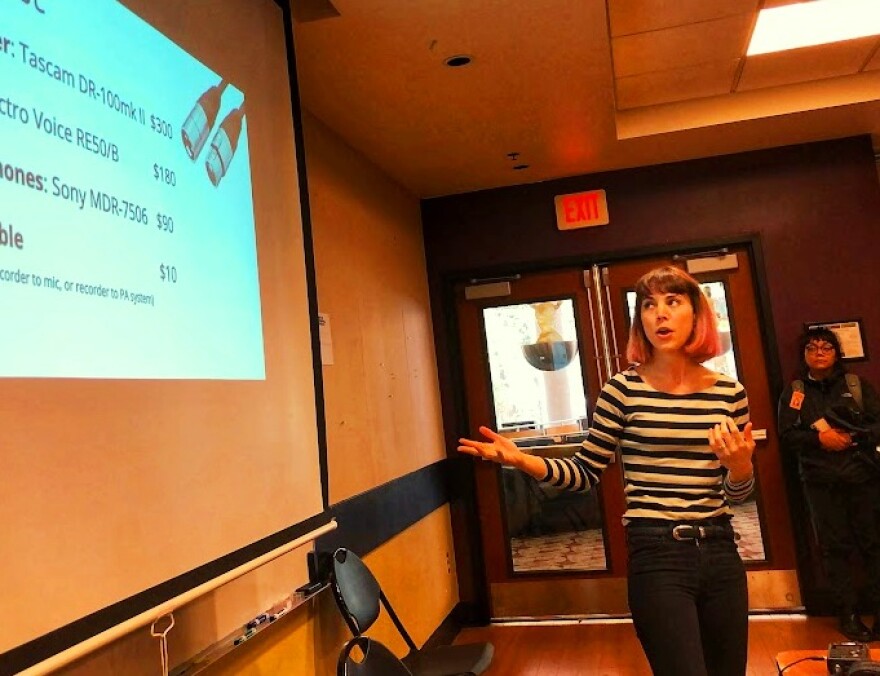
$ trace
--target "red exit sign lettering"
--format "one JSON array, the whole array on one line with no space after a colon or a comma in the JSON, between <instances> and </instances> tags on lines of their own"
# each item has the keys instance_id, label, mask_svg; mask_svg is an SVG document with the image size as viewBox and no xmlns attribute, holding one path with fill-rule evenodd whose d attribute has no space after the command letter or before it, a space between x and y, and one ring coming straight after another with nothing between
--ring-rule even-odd
<instances>
[{"instance_id":1,"label":"red exit sign lettering","mask_svg":"<svg viewBox=\"0 0 880 676\"><path fill-rule=\"evenodd\" d=\"M558 229L565 230L609 224L606 194L604 190L594 190L585 192L556 196L555 201Z\"/></svg>"}]
</instances>

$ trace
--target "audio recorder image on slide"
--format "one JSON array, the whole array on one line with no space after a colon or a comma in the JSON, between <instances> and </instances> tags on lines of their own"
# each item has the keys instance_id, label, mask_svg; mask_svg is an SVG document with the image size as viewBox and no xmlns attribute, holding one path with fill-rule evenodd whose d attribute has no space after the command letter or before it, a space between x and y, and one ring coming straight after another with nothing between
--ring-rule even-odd
<instances>
[{"instance_id":1,"label":"audio recorder image on slide","mask_svg":"<svg viewBox=\"0 0 880 676\"><path fill-rule=\"evenodd\" d=\"M76 3L42 0L38 3L6 2L0 25L0 292L4 329L0 334L0 377L36 378L185 379L263 380L266 374L245 102L243 93L115 0Z\"/></svg>"}]
</instances>

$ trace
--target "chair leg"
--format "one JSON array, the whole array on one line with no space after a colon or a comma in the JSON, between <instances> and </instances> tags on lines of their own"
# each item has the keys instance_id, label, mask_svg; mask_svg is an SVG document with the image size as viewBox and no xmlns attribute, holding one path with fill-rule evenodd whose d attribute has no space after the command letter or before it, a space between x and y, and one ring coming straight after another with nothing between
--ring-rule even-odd
<instances>
[{"instance_id":1,"label":"chair leg","mask_svg":"<svg viewBox=\"0 0 880 676\"><path fill-rule=\"evenodd\" d=\"M408 633L405 629L384 593L380 589L380 600L391 618L395 626L401 634L410 650L414 652L418 652L418 649Z\"/></svg>"}]
</instances>

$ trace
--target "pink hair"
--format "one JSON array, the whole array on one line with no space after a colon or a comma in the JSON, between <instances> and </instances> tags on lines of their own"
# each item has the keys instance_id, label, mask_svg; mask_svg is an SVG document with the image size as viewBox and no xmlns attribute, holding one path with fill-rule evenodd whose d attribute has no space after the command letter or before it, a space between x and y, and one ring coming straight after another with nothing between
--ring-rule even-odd
<instances>
[{"instance_id":1,"label":"pink hair","mask_svg":"<svg viewBox=\"0 0 880 676\"><path fill-rule=\"evenodd\" d=\"M626 356L630 363L648 363L653 353L653 348L645 333L641 318L641 308L643 300L655 293L673 293L685 295L689 298L695 314L694 327L690 337L684 346L684 352L696 362L701 363L719 354L721 350L721 341L718 332L716 316L707 298L694 278L686 272L676 267L667 266L651 270L639 279L635 285L636 299L634 318L631 327L626 352Z\"/></svg>"}]
</instances>

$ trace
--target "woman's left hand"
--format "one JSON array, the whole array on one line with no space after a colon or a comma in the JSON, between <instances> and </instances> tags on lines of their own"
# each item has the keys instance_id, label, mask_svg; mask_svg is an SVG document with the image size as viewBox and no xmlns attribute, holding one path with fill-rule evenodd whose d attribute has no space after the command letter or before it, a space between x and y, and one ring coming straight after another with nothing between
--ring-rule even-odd
<instances>
[{"instance_id":1,"label":"woman's left hand","mask_svg":"<svg viewBox=\"0 0 880 676\"><path fill-rule=\"evenodd\" d=\"M723 422L709 429L709 445L723 466L729 470L731 480L740 481L750 478L753 472L752 455L755 449L755 444L752 434L752 422L748 423L741 433L733 420L729 417L725 417Z\"/></svg>"}]
</instances>

